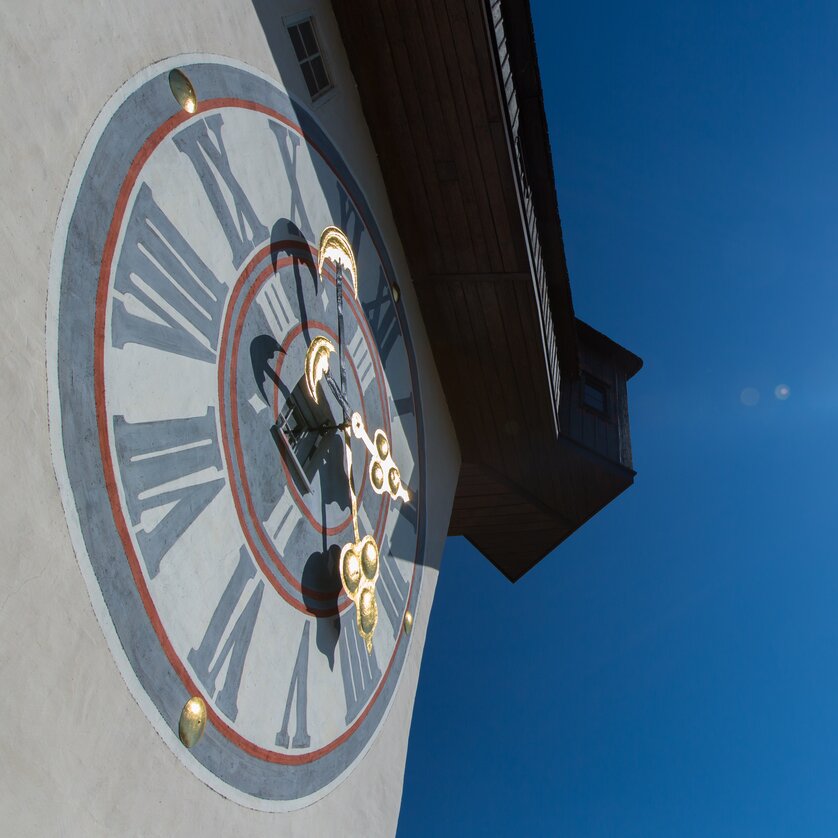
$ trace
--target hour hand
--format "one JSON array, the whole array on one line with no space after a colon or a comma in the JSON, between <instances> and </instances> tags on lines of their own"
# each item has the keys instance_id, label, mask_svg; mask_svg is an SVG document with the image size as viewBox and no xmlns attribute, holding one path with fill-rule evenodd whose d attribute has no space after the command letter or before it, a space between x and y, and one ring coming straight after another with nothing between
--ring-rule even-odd
<instances>
[{"instance_id":1,"label":"hour hand","mask_svg":"<svg viewBox=\"0 0 838 838\"><path fill-rule=\"evenodd\" d=\"M310 396L315 402L319 402L318 385L321 380L325 379L335 397L346 415L351 414L351 408L341 388L334 379L329 370L329 355L335 351L335 347L327 337L317 336L311 342L306 353L304 368L306 385Z\"/></svg>"},{"instance_id":2,"label":"hour hand","mask_svg":"<svg viewBox=\"0 0 838 838\"><path fill-rule=\"evenodd\" d=\"M342 389L334 379L330 372L326 372L325 377L328 384L332 392L344 411L344 415L347 416L351 413L351 407L342 390Z\"/></svg>"},{"instance_id":3,"label":"hour hand","mask_svg":"<svg viewBox=\"0 0 838 838\"><path fill-rule=\"evenodd\" d=\"M383 430L379 429L375 431L374 438L370 438L364 425L361 415L356 411L352 415L351 422L353 435L363 443L371 455L371 459L369 471L371 483L375 492L379 494L387 493L395 500L410 501L409 493L401 481L400 473L392 456L389 441Z\"/></svg>"}]
</instances>

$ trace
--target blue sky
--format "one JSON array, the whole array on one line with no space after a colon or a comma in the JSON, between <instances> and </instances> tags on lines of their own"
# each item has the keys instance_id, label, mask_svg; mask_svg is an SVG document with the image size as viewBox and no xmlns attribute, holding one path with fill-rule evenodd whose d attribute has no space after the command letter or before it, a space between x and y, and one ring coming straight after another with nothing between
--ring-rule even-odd
<instances>
[{"instance_id":1,"label":"blue sky","mask_svg":"<svg viewBox=\"0 0 838 838\"><path fill-rule=\"evenodd\" d=\"M838 4L823 2L534 2L532 7L569 269L577 314L645 359L645 367L629 386L637 483L513 587L460 538L448 541L428 634L409 747L399 835L728 836L838 835L838 516L836 506L838 375ZM791 389L785 401L774 396L779 384Z\"/></svg>"}]
</instances>

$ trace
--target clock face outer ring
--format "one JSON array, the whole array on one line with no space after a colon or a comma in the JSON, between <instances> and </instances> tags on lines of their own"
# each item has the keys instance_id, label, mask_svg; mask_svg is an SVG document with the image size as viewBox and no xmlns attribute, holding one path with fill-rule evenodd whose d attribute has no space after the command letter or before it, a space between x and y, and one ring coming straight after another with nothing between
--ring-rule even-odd
<instances>
[{"instance_id":1,"label":"clock face outer ring","mask_svg":"<svg viewBox=\"0 0 838 838\"><path fill-rule=\"evenodd\" d=\"M180 68L188 75L202 100L232 98L254 102L294 123L332 168L357 207L390 283L396 275L369 205L343 159L314 116L270 78L251 67L219 56L186 54L149 66L123 85L99 114L76 161L59 214L52 254L47 316L50 429L54 464L74 548L98 618L120 671L138 703L179 760L216 791L245 806L266 811L289 811L313 803L341 782L367 752L391 705L409 645L409 637L402 632L375 695L357 721L327 754L291 765L264 759L232 743L210 719L203 738L191 752L182 747L177 734L180 711L192 694L199 692L163 649L142 600L113 514L99 442L94 371L94 346L105 338L93 332L100 289L100 260L107 247L111 225L128 168L151 133L180 112L167 83L170 70ZM409 365L417 433L416 463L420 487L426 485L424 430L416 364L403 307L395 307ZM415 614L421 584L425 545L425 492L416 493L417 513L416 555L407 606Z\"/></svg>"}]
</instances>

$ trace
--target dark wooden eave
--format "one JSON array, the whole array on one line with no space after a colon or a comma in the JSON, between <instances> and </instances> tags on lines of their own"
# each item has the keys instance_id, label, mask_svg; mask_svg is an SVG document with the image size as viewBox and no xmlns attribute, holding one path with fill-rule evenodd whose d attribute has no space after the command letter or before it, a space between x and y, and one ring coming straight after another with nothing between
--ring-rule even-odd
<instances>
[{"instance_id":1,"label":"dark wooden eave","mask_svg":"<svg viewBox=\"0 0 838 838\"><path fill-rule=\"evenodd\" d=\"M528 3L494 0L333 0L333 7L376 150L459 441L463 461L449 532L466 535L509 579L517 579L631 482L634 472L559 434L560 376L577 376L578 343L555 192L552 162Z\"/></svg>"}]
</instances>

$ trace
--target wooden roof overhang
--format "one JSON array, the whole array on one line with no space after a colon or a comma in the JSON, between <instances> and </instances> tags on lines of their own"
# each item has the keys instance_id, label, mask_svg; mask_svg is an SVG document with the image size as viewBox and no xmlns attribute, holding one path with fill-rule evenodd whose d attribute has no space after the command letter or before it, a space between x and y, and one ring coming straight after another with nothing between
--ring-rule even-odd
<instances>
[{"instance_id":1,"label":"wooden roof overhang","mask_svg":"<svg viewBox=\"0 0 838 838\"><path fill-rule=\"evenodd\" d=\"M405 251L461 449L462 464L449 533L464 535L512 581L518 578L631 482L634 471L585 450L559 433L560 375L577 375L577 332L565 259L529 4L492 0L332 0Z\"/></svg>"}]
</instances>

